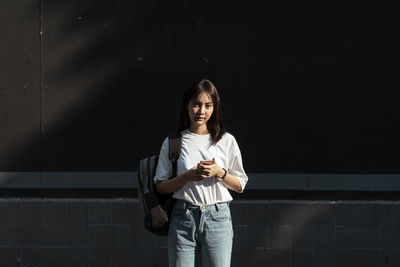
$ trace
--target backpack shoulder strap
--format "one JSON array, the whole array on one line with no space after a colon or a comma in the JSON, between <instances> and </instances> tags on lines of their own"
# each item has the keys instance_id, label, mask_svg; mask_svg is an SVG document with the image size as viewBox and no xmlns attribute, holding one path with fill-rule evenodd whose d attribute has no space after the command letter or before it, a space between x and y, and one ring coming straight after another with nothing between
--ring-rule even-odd
<instances>
[{"instance_id":1,"label":"backpack shoulder strap","mask_svg":"<svg viewBox=\"0 0 400 267\"><path fill-rule=\"evenodd\" d=\"M174 178L177 174L177 160L179 157L181 148L182 138L179 133L174 133L169 135L169 159L171 162L173 169L173 176Z\"/></svg>"}]
</instances>

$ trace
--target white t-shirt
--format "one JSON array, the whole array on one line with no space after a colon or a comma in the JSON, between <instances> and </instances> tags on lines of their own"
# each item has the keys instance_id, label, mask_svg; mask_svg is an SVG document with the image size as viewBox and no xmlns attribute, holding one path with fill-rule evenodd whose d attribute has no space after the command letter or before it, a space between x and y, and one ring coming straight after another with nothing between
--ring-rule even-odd
<instances>
[{"instance_id":1,"label":"white t-shirt","mask_svg":"<svg viewBox=\"0 0 400 267\"><path fill-rule=\"evenodd\" d=\"M248 179L243 167L241 155L238 145L233 135L226 132L217 143L213 146L210 134L200 135L193 133L188 129L181 132L182 140L182 144L180 156L177 162L177 176L196 166L201 160L210 160L215 159L218 166L227 170L227 172L236 177L240 183L243 192ZM218 181L215 176L210 178L206 178L200 181L189 181L181 188L172 194L174 198L188 201L196 205L205 205L231 201L232 197L229 192L227 187L223 183ZM159 180L166 180L172 176L172 166L169 159L169 142L167 137L164 141L161 148L158 164L154 180L155 184Z\"/></svg>"}]
</instances>

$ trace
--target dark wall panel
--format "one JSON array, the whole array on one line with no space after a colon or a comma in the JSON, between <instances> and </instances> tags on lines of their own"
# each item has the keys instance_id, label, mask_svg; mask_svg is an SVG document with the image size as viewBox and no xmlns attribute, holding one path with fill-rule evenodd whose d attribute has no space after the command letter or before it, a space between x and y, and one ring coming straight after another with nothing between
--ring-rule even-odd
<instances>
[{"instance_id":1,"label":"dark wall panel","mask_svg":"<svg viewBox=\"0 0 400 267\"><path fill-rule=\"evenodd\" d=\"M40 21L39 16L40 12L39 1L7 1L0 1L0 118L0 171L16 170L14 171L40 170L41 162L41 101L40 78Z\"/></svg>"},{"instance_id":2,"label":"dark wall panel","mask_svg":"<svg viewBox=\"0 0 400 267\"><path fill-rule=\"evenodd\" d=\"M214 81L221 93L225 120L228 130L236 136L242 150L245 169L252 173L400 173L396 158L400 147L399 133L398 79L395 71L398 60L394 55L399 44L393 33L397 31L395 9L382 5L294 1L267 2L263 1L120 1L74 1L62 3L51 1L1 2L1 41L1 51L0 104L1 110L0 169L7 171L29 170L42 171L134 171L140 158L158 151L164 138L177 122L181 93L195 79L207 77ZM40 38L40 25L44 27Z\"/></svg>"},{"instance_id":3,"label":"dark wall panel","mask_svg":"<svg viewBox=\"0 0 400 267\"><path fill-rule=\"evenodd\" d=\"M399 47L399 41L393 37L393 32L397 31L397 23L393 23L396 16L390 6L367 3L350 3L344 1L335 3L315 2L310 7L312 11L312 25L310 37L310 122L311 127L310 136L310 172L374 173L400 173L397 154L400 148L399 133L399 110L398 100L400 95L398 91L400 84L394 70L398 60L395 56L395 47Z\"/></svg>"},{"instance_id":4,"label":"dark wall panel","mask_svg":"<svg viewBox=\"0 0 400 267\"><path fill-rule=\"evenodd\" d=\"M170 2L130 1L71 1L61 4L49 1L44 4L44 22L45 26L44 49L45 53L44 72L45 93L44 98L45 141L44 162L45 170L83 170L87 171L100 170L135 170L138 157L158 152L164 138L173 125L175 116L173 107L175 102L174 83L173 24L171 13L172 6Z\"/></svg>"},{"instance_id":5,"label":"dark wall panel","mask_svg":"<svg viewBox=\"0 0 400 267\"><path fill-rule=\"evenodd\" d=\"M307 138L306 134L307 96L306 88L307 74L307 61L304 18L305 11L300 2L283 2L278 4L258 1L243 2L221 1L179 1L177 23L177 43L178 85L184 86L195 78L208 77L214 81L221 94L225 121L228 129L236 136L242 151L246 169L252 172L303 172L307 171L306 154Z\"/></svg>"}]
</instances>

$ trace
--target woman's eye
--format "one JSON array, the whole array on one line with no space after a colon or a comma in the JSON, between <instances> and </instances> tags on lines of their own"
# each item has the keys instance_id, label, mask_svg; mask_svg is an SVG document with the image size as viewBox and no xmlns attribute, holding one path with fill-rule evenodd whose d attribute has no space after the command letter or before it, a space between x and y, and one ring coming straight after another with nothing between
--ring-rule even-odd
<instances>
[{"instance_id":1,"label":"woman's eye","mask_svg":"<svg viewBox=\"0 0 400 267\"><path fill-rule=\"evenodd\" d=\"M206 108L212 108L212 105L206 105Z\"/></svg>"}]
</instances>

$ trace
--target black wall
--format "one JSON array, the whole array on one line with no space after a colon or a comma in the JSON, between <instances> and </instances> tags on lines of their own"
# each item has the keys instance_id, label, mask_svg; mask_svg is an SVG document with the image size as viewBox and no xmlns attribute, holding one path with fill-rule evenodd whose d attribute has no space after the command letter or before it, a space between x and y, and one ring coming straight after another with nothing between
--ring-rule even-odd
<instances>
[{"instance_id":1,"label":"black wall","mask_svg":"<svg viewBox=\"0 0 400 267\"><path fill-rule=\"evenodd\" d=\"M307 201L265 200L263 201L234 201L231 206L235 234L232 256L232 267L254 266L259 267L269 266L280 267L394 267L400 265L400 243L398 237L400 233L400 202L380 201ZM0 213L7 216L0 216L0 266L5 267L29 266L46 267L155 267L168 266L167 255L167 238L158 237L144 230L139 204L137 200L127 199L78 199L20 199L0 200Z\"/></svg>"},{"instance_id":2,"label":"black wall","mask_svg":"<svg viewBox=\"0 0 400 267\"><path fill-rule=\"evenodd\" d=\"M231 207L235 232L232 266L330 267L363 266L382 267L399 266L400 188L398 154L400 144L397 66L398 62L397 9L390 3L351 1L218 1L171 0L101 1L0 0L0 266L81 266L167 266L166 238L157 238L144 231L139 203L136 198L134 173L139 159L159 151L162 140L176 125L182 91L195 79L206 77L214 81L221 94L226 125L238 140L250 180L244 194L235 194Z\"/></svg>"},{"instance_id":3,"label":"black wall","mask_svg":"<svg viewBox=\"0 0 400 267\"><path fill-rule=\"evenodd\" d=\"M252 1L17 1L3 0L0 5L0 36L1 40L0 83L0 171L134 171L140 158L158 151L164 136L176 126L181 92L195 79L207 77L214 81L222 96L224 115L227 127L238 138L247 172L263 173L398 173L397 154L399 143L397 92L399 84L395 71L398 60L394 53L399 44L396 37L396 9L385 4L360 2L280 1L276 2Z\"/></svg>"}]
</instances>

